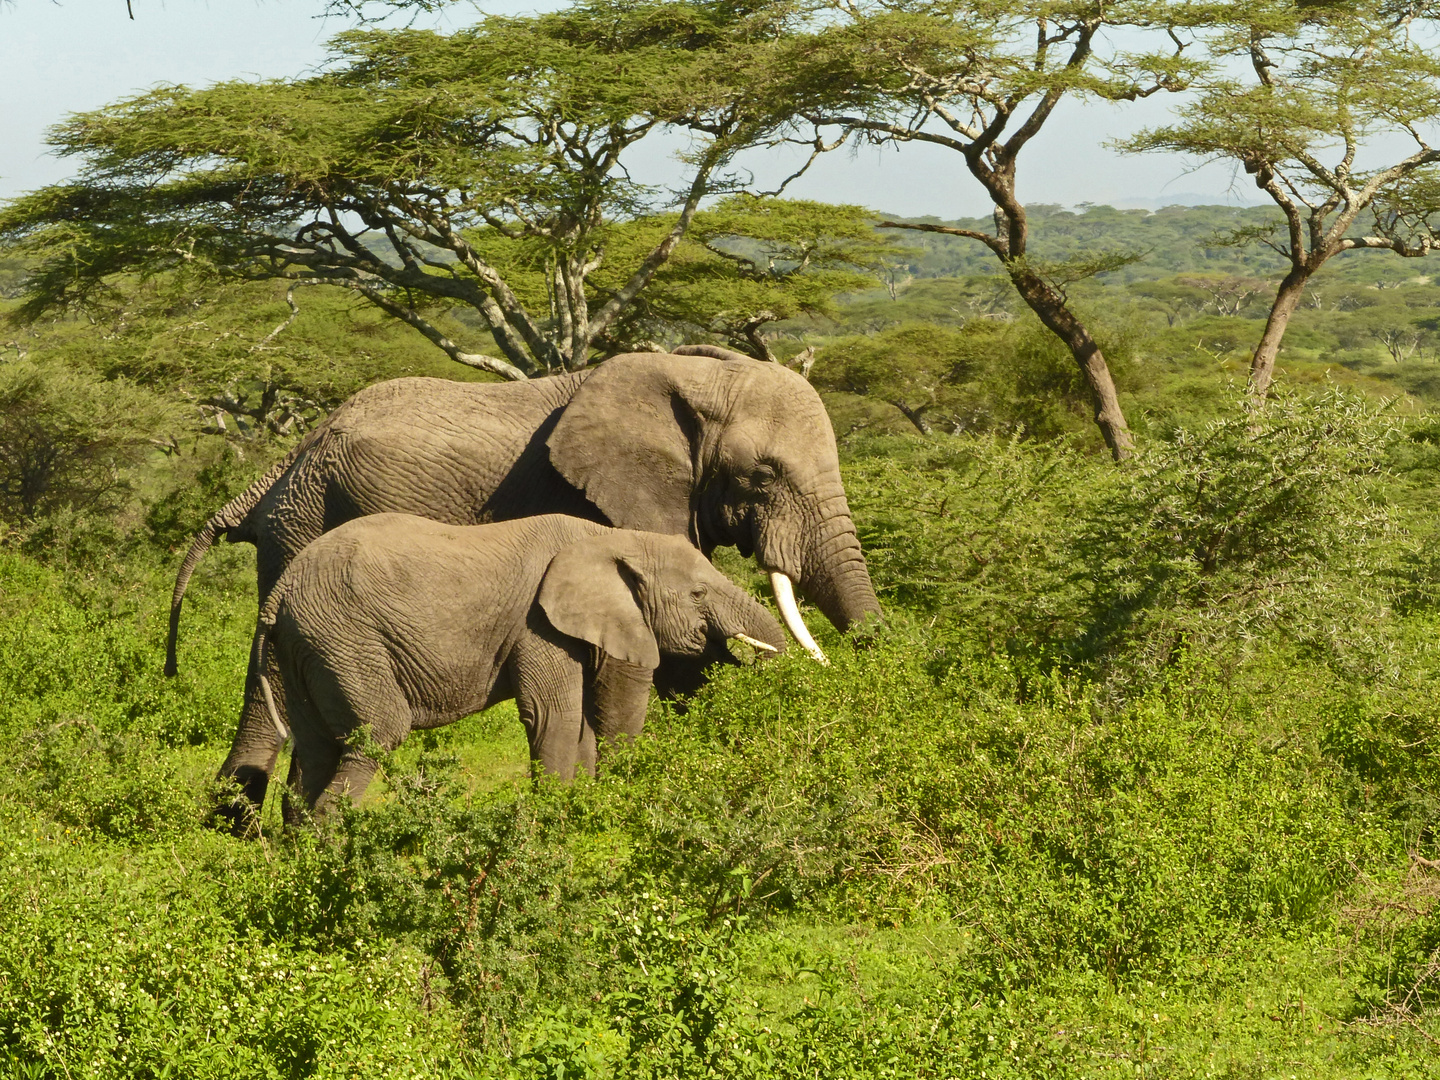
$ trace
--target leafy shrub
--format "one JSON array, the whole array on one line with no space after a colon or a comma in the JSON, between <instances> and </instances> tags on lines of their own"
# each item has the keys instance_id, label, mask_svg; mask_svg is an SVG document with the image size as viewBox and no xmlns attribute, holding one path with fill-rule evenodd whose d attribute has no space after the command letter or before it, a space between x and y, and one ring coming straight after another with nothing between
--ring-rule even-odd
<instances>
[{"instance_id":1,"label":"leafy shrub","mask_svg":"<svg viewBox=\"0 0 1440 1080\"><path fill-rule=\"evenodd\" d=\"M18 779L8 784L12 797L18 795L62 825L112 840L136 842L170 839L199 825L202 817L200 791L181 775L176 758L158 755L153 741L139 736L101 733L91 722L73 718L29 734L17 741L3 759Z\"/></svg>"},{"instance_id":2,"label":"leafy shrub","mask_svg":"<svg viewBox=\"0 0 1440 1080\"><path fill-rule=\"evenodd\" d=\"M1169 441L1146 448L1122 471L1086 459L1065 444L1029 445L1013 439L937 439L919 447L880 443L859 447L848 469L849 488L878 587L904 607L967 628L990 647L1066 662L1107 679L1138 684L1188 651L1223 653L1237 662L1262 638L1283 638L1345 663L1384 663L1386 587L1392 557L1374 546L1390 525L1382 501L1382 466L1398 425L1363 400L1333 390L1314 399L1278 394L1258 413L1239 401L1197 434L1178 429Z\"/></svg>"},{"instance_id":3,"label":"leafy shrub","mask_svg":"<svg viewBox=\"0 0 1440 1080\"><path fill-rule=\"evenodd\" d=\"M278 1075L283 1076L428 1075L451 1073L453 1066L433 1043L453 1044L453 1027L446 1015L434 1015L421 1007L420 966L410 955L379 950L340 954L271 946L253 936L238 936L217 914L227 865L231 873L262 874L265 860L216 850L214 840L162 844L119 863L92 848L79 866L70 840L52 839L10 816L5 823L7 842L0 868L0 903L7 913L0 927L0 1056L18 1075L103 1077Z\"/></svg>"},{"instance_id":4,"label":"leafy shrub","mask_svg":"<svg viewBox=\"0 0 1440 1080\"><path fill-rule=\"evenodd\" d=\"M133 735L153 741L154 750L195 745L232 734L254 620L253 586L238 586L196 602L208 630L199 640L188 640L180 678L168 681L162 674L169 574L142 570L124 578L89 583L30 562L21 555L0 549L0 652L7 660L0 668L0 756L22 736L69 720L84 720L104 735Z\"/></svg>"},{"instance_id":5,"label":"leafy shrub","mask_svg":"<svg viewBox=\"0 0 1440 1080\"><path fill-rule=\"evenodd\" d=\"M1440 830L1440 719L1424 539L1433 532L1422 470L1384 475L1387 417L1335 398L1283 401L1261 418L1237 410L1118 471L1066 444L986 437L876 440L854 447L846 478L890 625L860 649L822 628L831 668L794 656L722 673L682 712L655 705L644 737L612 754L598 777L568 786L470 782L457 761L493 758L484 720L423 733L391 758L372 801L325 823L242 844L200 826L207 785L231 731L254 615L247 550L216 549L203 567L179 680L158 676L170 577L131 536L102 575L44 566L11 547L0 556L0 1072L47 1076L388 1075L538 1077L1074 1076L1311 1074L1426 1078L1433 1069L1436 832ZM199 457L208 496L174 492L148 522L157 546L184 542L197 519L245 481L247 462ZM502 774L523 773L521 740L505 739Z\"/></svg>"},{"instance_id":6,"label":"leafy shrub","mask_svg":"<svg viewBox=\"0 0 1440 1080\"><path fill-rule=\"evenodd\" d=\"M196 456L200 467L148 507L144 521L151 541L162 550L173 551L185 548L213 514L250 485L265 470L265 461L244 458L233 446L223 444L210 448L206 456Z\"/></svg>"},{"instance_id":7,"label":"leafy shrub","mask_svg":"<svg viewBox=\"0 0 1440 1080\"><path fill-rule=\"evenodd\" d=\"M1089 656L1126 652L1128 665L1161 666L1180 651L1242 648L1259 636L1280 634L1337 655L1380 618L1375 588L1364 587L1375 571L1371 547L1387 520L1376 499L1376 480L1397 426L1365 400L1333 390L1311 399L1277 393L1258 411L1238 406L1197 433L1178 430L1168 444L1142 452L1137 466L1114 496L1094 506L1074 544L1079 570L1094 586L1078 649Z\"/></svg>"},{"instance_id":8,"label":"leafy shrub","mask_svg":"<svg viewBox=\"0 0 1440 1080\"><path fill-rule=\"evenodd\" d=\"M105 382L77 373L60 364L22 360L0 365L0 520L26 521L45 511L66 508L110 508L129 491L123 472L146 449L148 440L163 421L166 411L157 398L121 380Z\"/></svg>"},{"instance_id":9,"label":"leafy shrub","mask_svg":"<svg viewBox=\"0 0 1440 1080\"><path fill-rule=\"evenodd\" d=\"M259 933L276 942L344 950L377 938L407 941L431 959L434 983L469 1014L480 1038L504 1043L504 1033L532 1010L582 999L595 976L585 977L597 900L592 894L595 882L574 873L574 858L565 850L566 798L551 793L464 805L454 802L454 789L429 777L423 768L409 777L393 777L394 799L369 811L350 810L321 832L287 835L275 872L239 891L228 908L241 931Z\"/></svg>"},{"instance_id":10,"label":"leafy shrub","mask_svg":"<svg viewBox=\"0 0 1440 1080\"><path fill-rule=\"evenodd\" d=\"M858 444L846 468L846 484L871 572L882 598L903 618L907 613L952 626L961 625L992 649L1005 649L1010 642L1062 640L1070 633L1083 599L1083 584L1067 578L1068 549L1076 525L1115 484L1112 467L1088 459L1068 445L986 436L915 441L881 440Z\"/></svg>"},{"instance_id":11,"label":"leafy shrub","mask_svg":"<svg viewBox=\"0 0 1440 1080\"><path fill-rule=\"evenodd\" d=\"M1330 911L1331 898L1359 861L1389 859L1396 850L1368 821L1348 817L1342 778L1316 763L1314 716L1293 717L1282 751L1258 743L1233 722L1239 704L1210 669L1180 668L1168 685L1121 709L1106 706L1081 683L1020 679L1014 670L901 641L835 657L833 674L787 660L782 669L739 673L706 690L683 717L667 717L615 770L636 793L630 824L634 865L665 878L713 915L725 910L789 908L860 913L902 923L921 910L982 911L998 948L983 960L985 986L1027 985L1057 969L1164 975L1259 928L1307 924Z\"/></svg>"}]
</instances>

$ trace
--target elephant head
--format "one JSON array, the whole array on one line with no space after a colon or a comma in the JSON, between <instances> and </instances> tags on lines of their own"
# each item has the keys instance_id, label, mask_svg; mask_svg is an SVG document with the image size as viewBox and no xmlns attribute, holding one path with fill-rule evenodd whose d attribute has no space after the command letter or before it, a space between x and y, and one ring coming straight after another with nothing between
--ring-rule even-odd
<instances>
[{"instance_id":1,"label":"elephant head","mask_svg":"<svg viewBox=\"0 0 1440 1080\"><path fill-rule=\"evenodd\" d=\"M563 633L590 643L611 657L651 671L659 664L661 654L691 656L711 654L731 638L744 640L764 652L782 652L786 644L782 628L764 607L723 575L694 547L678 537L631 533L621 531L575 542L557 553L546 570L537 599L552 625Z\"/></svg>"},{"instance_id":2,"label":"elephant head","mask_svg":"<svg viewBox=\"0 0 1440 1080\"><path fill-rule=\"evenodd\" d=\"M791 590L793 582L842 631L880 611L843 491L833 430L818 395L800 375L777 364L749 360L637 353L600 365L577 391L548 439L551 462L563 477L585 494L615 526L686 537L708 555L716 546L733 545L769 572L787 627L810 652L820 654L799 616Z\"/></svg>"}]
</instances>

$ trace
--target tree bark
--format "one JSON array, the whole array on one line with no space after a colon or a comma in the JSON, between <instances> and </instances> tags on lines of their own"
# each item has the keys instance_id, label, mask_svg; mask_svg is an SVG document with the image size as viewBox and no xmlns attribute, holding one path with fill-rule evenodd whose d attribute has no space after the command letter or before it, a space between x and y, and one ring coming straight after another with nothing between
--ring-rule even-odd
<instances>
[{"instance_id":1,"label":"tree bark","mask_svg":"<svg viewBox=\"0 0 1440 1080\"><path fill-rule=\"evenodd\" d=\"M465 352L411 308L393 300L378 290L364 285L350 285L381 309L412 326L454 360L464 365L491 372L513 381L525 381L529 376L519 368L499 358Z\"/></svg>"},{"instance_id":2,"label":"tree bark","mask_svg":"<svg viewBox=\"0 0 1440 1080\"><path fill-rule=\"evenodd\" d=\"M1028 227L1023 208L1013 196L1013 178L977 172L996 201L997 236L943 225L884 221L881 226L956 235L984 242L1005 266L1013 286L1042 323L1068 347L1080 368L1090 394L1095 422L1117 464L1133 455L1134 442L1118 398L1116 389L1103 353L1083 323L1068 309L1066 298L1022 262L1028 241Z\"/></svg>"},{"instance_id":3,"label":"tree bark","mask_svg":"<svg viewBox=\"0 0 1440 1080\"><path fill-rule=\"evenodd\" d=\"M928 420L924 415L925 405L918 408L912 408L899 399L891 399L890 403L900 410L915 427L921 435L929 436L933 433L933 429Z\"/></svg>"},{"instance_id":4,"label":"tree bark","mask_svg":"<svg viewBox=\"0 0 1440 1080\"><path fill-rule=\"evenodd\" d=\"M1273 378L1273 372L1279 349L1290 319L1300 302L1306 285L1313 271L1306 266L1292 268L1279 286L1261 339L1253 355L1249 378L1249 387L1258 400L1263 401Z\"/></svg>"},{"instance_id":5,"label":"tree bark","mask_svg":"<svg viewBox=\"0 0 1440 1080\"><path fill-rule=\"evenodd\" d=\"M1033 271L1020 270L1011 272L1011 279L1022 298L1041 320L1069 349L1080 368L1090 395L1096 423L1115 461L1121 462L1133 455L1134 443L1120 404L1114 382L1102 352L1088 330L1068 308L1064 298Z\"/></svg>"}]
</instances>

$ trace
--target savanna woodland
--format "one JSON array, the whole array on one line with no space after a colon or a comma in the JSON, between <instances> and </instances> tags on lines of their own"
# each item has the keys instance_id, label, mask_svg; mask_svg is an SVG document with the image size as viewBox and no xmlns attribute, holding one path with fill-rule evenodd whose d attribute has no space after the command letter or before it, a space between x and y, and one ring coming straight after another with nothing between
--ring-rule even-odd
<instances>
[{"instance_id":1,"label":"savanna woodland","mask_svg":"<svg viewBox=\"0 0 1440 1080\"><path fill-rule=\"evenodd\" d=\"M1435 1077L1440 1067L1440 294L1430 256L1440 204L1440 5L1413 3L898 0L592 0L443 33L372 20L377 5L351 4L327 66L295 79L163 87L60 123L49 138L74 175L0 209L0 1072L19 1077ZM284 826L274 793L248 840L216 827L217 769L236 727L256 617L254 548L220 544L200 563L187 595L177 677L162 674L175 567L204 523L363 387L405 375L498 384L602 371L611 356L720 347L801 374L822 398L838 439L845 490L886 619L850 636L812 618L828 667L801 651L721 669L688 701L651 699L645 731L572 784L531 780L525 737L512 703L412 737L389 754L362 802L322 820ZM1022 204L1017 182L1059 168L1036 139L1068 100L1164 102L1167 118L1121 148L1231 162L1256 205L1126 210ZM941 148L994 215L914 220L757 189L740 158L785 146L799 166L878 144L904 157L917 141ZM637 147L678 149L665 187L643 186L626 166ZM768 604L770 585L755 562L722 545L716 564Z\"/></svg>"}]
</instances>

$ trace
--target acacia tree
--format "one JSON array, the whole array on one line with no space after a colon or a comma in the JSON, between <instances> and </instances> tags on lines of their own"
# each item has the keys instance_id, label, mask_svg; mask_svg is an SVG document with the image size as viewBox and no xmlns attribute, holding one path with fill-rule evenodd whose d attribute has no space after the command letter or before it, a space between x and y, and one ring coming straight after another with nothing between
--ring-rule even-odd
<instances>
[{"instance_id":1,"label":"acacia tree","mask_svg":"<svg viewBox=\"0 0 1440 1080\"><path fill-rule=\"evenodd\" d=\"M21 317L101 301L117 277L197 263L239 277L318 281L352 290L412 326L456 361L515 378L587 365L592 345L606 336L670 257L705 197L728 186L724 170L733 155L775 127L763 91L772 43L783 32L789 5L700 2L673 4L597 0L554 15L489 19L451 36L416 29L351 31L335 38L331 69L311 78L261 83L227 83L199 91L168 87L68 121L51 132L52 146L84 161L79 180L26 195L0 213L0 237L39 259ZM631 147L666 128L688 134L684 179L673 197L633 182L623 160ZM669 227L598 295L589 285L617 225L671 201L680 203ZM430 312L458 305L476 312L502 355L464 349L436 328ZM513 274L538 270L548 285L545 305L527 304L512 282Z\"/></svg>"},{"instance_id":2,"label":"acacia tree","mask_svg":"<svg viewBox=\"0 0 1440 1080\"><path fill-rule=\"evenodd\" d=\"M994 232L923 223L885 222L888 227L940 232L975 239L995 253L1016 291L1050 331L1063 341L1080 367L1092 401L1095 421L1117 461L1129 455L1133 443L1106 360L1093 335L1069 305L1066 286L1079 278L1114 269L1126 259L1110 254L1050 267L1029 256L1030 225L1016 188L1019 158L1066 97L1124 101L1186 86L1195 71L1173 29L1162 50L1151 52L1104 50L1102 34L1109 28L1152 29L1174 25L1173 5L1154 2L1052 2L1048 0L924 0L915 4L876 0L835 0L819 28L795 43L785 63L793 74L784 89L813 133L804 138L819 154L856 139L879 144L927 143L952 150L994 203Z\"/></svg>"},{"instance_id":3,"label":"acacia tree","mask_svg":"<svg viewBox=\"0 0 1440 1080\"><path fill-rule=\"evenodd\" d=\"M1440 152L1428 143L1440 110L1440 57L1427 45L1440 30L1440 20L1428 5L1295 3L1290 0L1248 0L1220 6L1207 37L1212 56L1238 61L1218 68L1225 76L1206 80L1202 94L1181 109L1177 123L1147 130L1121 145L1135 151L1178 152L1238 162L1283 213L1283 224L1238 230L1230 242L1262 241L1288 259L1289 270L1277 288L1263 334L1252 356L1249 386L1262 400L1272 380L1275 363L1288 324L1314 274L1333 256L1348 250L1386 250L1405 257L1425 256L1436 243L1430 217L1438 205L1432 166L1440 161ZM1389 150L1397 138L1410 142L1410 152L1397 155ZM1369 209L1374 233L1360 233L1360 219Z\"/></svg>"},{"instance_id":4,"label":"acacia tree","mask_svg":"<svg viewBox=\"0 0 1440 1080\"><path fill-rule=\"evenodd\" d=\"M906 252L875 232L875 214L860 207L736 194L695 215L685 239L617 328L625 341L712 338L725 346L766 361L777 361L767 330L772 324L799 316L835 316L835 294L873 288L886 260ZM670 227L661 221L636 224L654 231Z\"/></svg>"}]
</instances>

